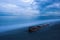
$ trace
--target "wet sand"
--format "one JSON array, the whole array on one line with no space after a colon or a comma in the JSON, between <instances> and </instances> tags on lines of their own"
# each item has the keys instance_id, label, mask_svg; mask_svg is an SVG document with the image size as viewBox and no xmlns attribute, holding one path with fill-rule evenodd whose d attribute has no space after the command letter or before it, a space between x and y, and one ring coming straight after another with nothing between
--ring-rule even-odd
<instances>
[{"instance_id":1,"label":"wet sand","mask_svg":"<svg viewBox=\"0 0 60 40\"><path fill-rule=\"evenodd\" d=\"M15 30L16 32L16 33L8 35L2 36L0 36L0 40L60 40L60 22L58 22L56 23L49 28L48 30L44 30L44 28L41 32L40 30L36 32L30 33L29 33L26 31L22 31L20 32L19 30Z\"/></svg>"}]
</instances>

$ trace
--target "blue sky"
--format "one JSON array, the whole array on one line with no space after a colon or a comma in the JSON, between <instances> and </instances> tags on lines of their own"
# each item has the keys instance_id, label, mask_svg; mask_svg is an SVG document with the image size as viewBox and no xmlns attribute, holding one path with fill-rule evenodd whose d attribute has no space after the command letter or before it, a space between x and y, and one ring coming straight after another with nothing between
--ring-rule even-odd
<instances>
[{"instance_id":1,"label":"blue sky","mask_svg":"<svg viewBox=\"0 0 60 40\"><path fill-rule=\"evenodd\" d=\"M23 16L32 16L30 17L35 16L60 16L60 0L0 0L0 16L4 15L2 16L7 15L5 16L10 15Z\"/></svg>"}]
</instances>

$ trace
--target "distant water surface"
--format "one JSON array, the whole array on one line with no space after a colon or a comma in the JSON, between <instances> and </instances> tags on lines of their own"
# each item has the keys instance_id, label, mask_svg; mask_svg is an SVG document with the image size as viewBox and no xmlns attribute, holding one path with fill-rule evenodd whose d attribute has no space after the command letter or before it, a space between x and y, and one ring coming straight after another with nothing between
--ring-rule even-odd
<instances>
[{"instance_id":1,"label":"distant water surface","mask_svg":"<svg viewBox=\"0 0 60 40\"><path fill-rule=\"evenodd\" d=\"M15 16L0 16L0 26L4 25L2 26L7 25L11 25L16 24L25 23L32 22L40 20L40 21L52 19L60 19L60 17L58 16L44 16L32 17L29 18L27 17Z\"/></svg>"}]
</instances>

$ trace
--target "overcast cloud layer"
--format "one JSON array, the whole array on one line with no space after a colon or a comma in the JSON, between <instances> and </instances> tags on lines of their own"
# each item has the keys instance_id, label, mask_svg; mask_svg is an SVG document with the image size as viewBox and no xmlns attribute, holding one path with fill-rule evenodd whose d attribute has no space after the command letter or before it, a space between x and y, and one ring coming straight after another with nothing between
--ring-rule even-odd
<instances>
[{"instance_id":1,"label":"overcast cloud layer","mask_svg":"<svg viewBox=\"0 0 60 40\"><path fill-rule=\"evenodd\" d=\"M0 0L0 16L4 15L8 16L6 15L15 15L18 16L16 15L23 16L60 16L60 1L58 0Z\"/></svg>"}]
</instances>

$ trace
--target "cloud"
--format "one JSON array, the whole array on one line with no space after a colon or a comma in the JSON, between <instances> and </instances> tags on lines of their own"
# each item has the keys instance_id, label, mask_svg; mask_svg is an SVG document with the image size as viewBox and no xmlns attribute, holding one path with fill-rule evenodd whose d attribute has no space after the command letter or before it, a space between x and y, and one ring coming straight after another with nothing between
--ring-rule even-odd
<instances>
[{"instance_id":1,"label":"cloud","mask_svg":"<svg viewBox=\"0 0 60 40\"><path fill-rule=\"evenodd\" d=\"M54 3L52 4L47 6L46 8L49 8L53 7L60 8L60 3Z\"/></svg>"},{"instance_id":2,"label":"cloud","mask_svg":"<svg viewBox=\"0 0 60 40\"><path fill-rule=\"evenodd\" d=\"M60 16L60 12L46 12L47 13L42 15L44 16Z\"/></svg>"},{"instance_id":3,"label":"cloud","mask_svg":"<svg viewBox=\"0 0 60 40\"><path fill-rule=\"evenodd\" d=\"M38 1L44 2L48 2L50 0L40 0Z\"/></svg>"},{"instance_id":4,"label":"cloud","mask_svg":"<svg viewBox=\"0 0 60 40\"><path fill-rule=\"evenodd\" d=\"M60 16L60 12L56 11L56 12L49 11L51 12L47 11L49 12L46 12L40 16Z\"/></svg>"},{"instance_id":5,"label":"cloud","mask_svg":"<svg viewBox=\"0 0 60 40\"><path fill-rule=\"evenodd\" d=\"M15 15L16 13L18 14L17 12L19 12L19 10L22 11L19 9L19 6L13 4L2 4L2 5L0 5L1 6L1 9L0 10L4 12L11 13L12 14ZM2 10L1 9L2 9Z\"/></svg>"},{"instance_id":6,"label":"cloud","mask_svg":"<svg viewBox=\"0 0 60 40\"><path fill-rule=\"evenodd\" d=\"M18 3L13 4L15 3L0 3L0 13L2 11L3 12L7 12L4 14L16 15L20 16L18 15L23 16L27 16L31 17L39 15L39 10L37 10L37 7L36 2L32 1L34 3L30 4L32 2L25 4L23 4L25 3L20 1L20 3L16 4Z\"/></svg>"},{"instance_id":7,"label":"cloud","mask_svg":"<svg viewBox=\"0 0 60 40\"><path fill-rule=\"evenodd\" d=\"M44 12L40 15L47 16L60 16L60 3L58 2L54 2L54 3L48 5L41 11Z\"/></svg>"},{"instance_id":8,"label":"cloud","mask_svg":"<svg viewBox=\"0 0 60 40\"><path fill-rule=\"evenodd\" d=\"M60 10L60 2L57 2L52 0L36 0L36 1L35 0L27 0L26 2L25 0L18 0L16 1L16 0L4 0L2 1L2 0L0 1L0 12L6 12L5 14L9 14L9 15L18 15L18 16L24 16L27 17L28 16L28 17L33 17L34 16L48 15L49 16L49 15L52 15L55 14L55 11L56 11L56 13L59 13L59 10ZM38 1L38 2L37 2ZM56 10L55 9L56 9ZM55 10L55 11L54 10ZM58 14L57 14L58 15Z\"/></svg>"}]
</instances>

